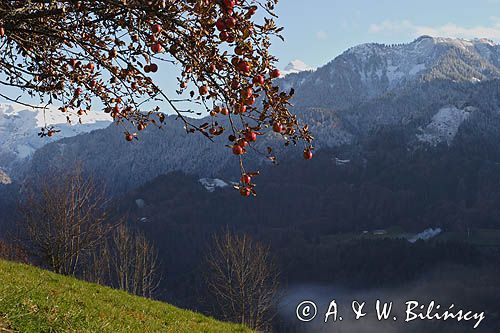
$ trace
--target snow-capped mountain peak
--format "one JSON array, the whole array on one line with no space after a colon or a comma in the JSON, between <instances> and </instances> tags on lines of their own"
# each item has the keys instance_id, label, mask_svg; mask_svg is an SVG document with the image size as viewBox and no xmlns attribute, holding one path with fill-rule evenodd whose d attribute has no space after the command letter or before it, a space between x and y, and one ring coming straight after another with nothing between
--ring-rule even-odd
<instances>
[{"instance_id":1,"label":"snow-capped mountain peak","mask_svg":"<svg viewBox=\"0 0 500 333\"><path fill-rule=\"evenodd\" d=\"M287 90L293 88L297 91L296 100L306 91L308 95L307 106L320 107L327 105L334 109L350 107L360 102L421 82L429 82L437 80L474 83L487 81L500 78L500 46L489 40L483 39L476 39L470 40L438 37L422 36L409 43L393 44L368 43L352 47L327 64L311 72L303 72L285 77L281 82L282 89ZM296 102L295 106L304 106Z\"/></svg>"},{"instance_id":2,"label":"snow-capped mountain peak","mask_svg":"<svg viewBox=\"0 0 500 333\"><path fill-rule=\"evenodd\" d=\"M1 124L3 124L7 118L16 119L19 121L27 121L31 122L28 126L34 125L39 129L45 126L57 126L61 125L65 126L67 125L73 127L74 131L78 131L78 127L82 127L82 131L86 127L101 122L105 122L109 124L111 121L109 116L102 112L94 112L87 114L89 115L82 116L82 126L73 126L78 124L78 118L77 116L64 113L54 108L40 109L30 109L20 105L7 103L5 104L0 104L0 116L2 120ZM72 122L68 124L68 116Z\"/></svg>"},{"instance_id":3,"label":"snow-capped mountain peak","mask_svg":"<svg viewBox=\"0 0 500 333\"><path fill-rule=\"evenodd\" d=\"M72 123L68 123L67 115L56 109L30 109L14 104L0 104L0 166L8 170L11 164L29 158L35 151L48 143L67 137L71 137L80 134L107 127L111 123L109 115L102 112L93 112L82 117L82 123L80 124L77 117L69 116ZM37 135L41 128L47 126L53 126L60 130L55 136L41 138Z\"/></svg>"},{"instance_id":4,"label":"snow-capped mountain peak","mask_svg":"<svg viewBox=\"0 0 500 333\"><path fill-rule=\"evenodd\" d=\"M492 46L498 46L495 42L489 39L485 38L464 39L462 38L440 37L422 36L417 39L428 39L432 40L436 44L445 44L457 46L466 48L467 47L473 47L479 44L486 44Z\"/></svg>"},{"instance_id":5,"label":"snow-capped mountain peak","mask_svg":"<svg viewBox=\"0 0 500 333\"><path fill-rule=\"evenodd\" d=\"M285 75L307 71L312 71L316 69L312 67L300 60L293 60L286 66L282 72L283 75Z\"/></svg>"}]
</instances>

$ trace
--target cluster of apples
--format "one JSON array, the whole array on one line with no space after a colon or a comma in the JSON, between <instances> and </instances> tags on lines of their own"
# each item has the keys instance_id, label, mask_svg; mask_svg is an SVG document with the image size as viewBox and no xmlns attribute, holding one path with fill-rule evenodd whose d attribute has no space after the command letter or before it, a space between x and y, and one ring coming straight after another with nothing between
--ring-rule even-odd
<instances>
[{"instance_id":1,"label":"cluster of apples","mask_svg":"<svg viewBox=\"0 0 500 333\"><path fill-rule=\"evenodd\" d=\"M64 73L69 71L69 65L74 71L79 70L84 71L86 75L92 76L95 70L95 65L92 61L83 66L81 62L73 58L68 61L68 63L63 65L63 69ZM89 87L93 89L95 89L98 85L96 80L92 78L89 82ZM80 96L82 92L82 88L77 88L75 91L75 95L76 97ZM61 81L61 86L58 88L63 88L62 82Z\"/></svg>"},{"instance_id":2,"label":"cluster of apples","mask_svg":"<svg viewBox=\"0 0 500 333\"><path fill-rule=\"evenodd\" d=\"M247 175L246 173L242 175L240 181L243 185L244 186L241 186L239 190L240 194L244 197L249 197L252 193L256 193L255 192L253 189L252 182L252 178L248 173Z\"/></svg>"},{"instance_id":3,"label":"cluster of apples","mask_svg":"<svg viewBox=\"0 0 500 333\"><path fill-rule=\"evenodd\" d=\"M162 45L158 40L157 36L161 33L163 29L161 25L159 24L153 24L151 27L151 33L152 33L149 37L149 39L152 43L151 47L151 51L156 54L156 53L160 53L164 50ZM158 65L153 63L149 63L151 64L146 64L143 68L146 74L147 73L156 73L158 70Z\"/></svg>"},{"instance_id":4,"label":"cluster of apples","mask_svg":"<svg viewBox=\"0 0 500 333\"><path fill-rule=\"evenodd\" d=\"M255 103L261 92L272 88L271 81L282 76L278 68L264 69L255 63L254 56L254 48L249 38L253 33L253 29L245 24L245 20L250 18L257 12L257 6L245 6L237 0L221 0L216 2L220 6L221 11L216 19L210 23L215 30L221 42L234 45L234 55L228 62L218 61L206 64L205 71L210 74L214 74L219 70L227 69L230 65L236 73L233 79L229 78L228 89L231 95L229 105L217 105L209 113L214 117L218 115L227 116L231 114L242 115L255 109ZM230 147L233 154L239 157L247 153L249 146L257 141L259 135L264 134L257 132L258 128L252 129L248 127L241 131L239 137L232 137ZM151 52L157 54L165 51L159 37L163 30L161 24L151 24L151 32L148 39ZM237 186L242 196L247 197L255 194L254 185L252 179L253 174L244 173L240 180L240 186ZM289 134L288 125L276 120L270 123L273 131L282 135ZM211 91L211 86L206 82L198 86L197 91L200 97L215 96ZM186 76L195 72L190 65L186 65L183 72L184 79L180 80L180 87L181 91L188 87ZM225 130L215 122L208 132L214 136L221 135ZM158 68L156 64L150 63L143 66L146 73L157 72ZM309 160L314 156L311 148L305 148L303 154L304 159ZM126 133L126 141L133 141L135 134ZM174 44L167 51L173 54L177 52ZM191 92L191 97L195 93Z\"/></svg>"},{"instance_id":5,"label":"cluster of apples","mask_svg":"<svg viewBox=\"0 0 500 333\"><path fill-rule=\"evenodd\" d=\"M243 137L238 139L234 139L235 143L232 148L232 150L233 154L238 156L246 153L246 149L249 145L251 143L257 141L257 137L258 133L250 129L247 129Z\"/></svg>"},{"instance_id":6,"label":"cluster of apples","mask_svg":"<svg viewBox=\"0 0 500 333\"><path fill-rule=\"evenodd\" d=\"M159 24L155 24L151 26L151 29L152 35L150 35L150 39L152 43L151 47L151 51L154 53L159 53L163 52L163 48L162 44L158 41L156 36L161 33L163 27Z\"/></svg>"}]
</instances>

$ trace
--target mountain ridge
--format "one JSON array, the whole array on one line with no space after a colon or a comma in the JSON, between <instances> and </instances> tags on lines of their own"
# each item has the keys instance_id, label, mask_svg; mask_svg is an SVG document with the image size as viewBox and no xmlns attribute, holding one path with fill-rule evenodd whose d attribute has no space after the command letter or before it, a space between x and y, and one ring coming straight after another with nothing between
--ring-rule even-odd
<instances>
[{"instance_id":1,"label":"mountain ridge","mask_svg":"<svg viewBox=\"0 0 500 333\"><path fill-rule=\"evenodd\" d=\"M63 113L61 111L51 108L46 110L40 109L26 109L25 107L14 104L0 104L0 145L2 149L0 151L0 166L4 171L8 172L32 156L34 152L49 143L54 142L62 138L75 136L80 134L107 127L111 122L110 116L102 112L92 112L82 117L81 124L79 122L79 117ZM56 126L59 131L56 136L41 138L37 135L42 127L48 126Z\"/></svg>"},{"instance_id":2,"label":"mountain ridge","mask_svg":"<svg viewBox=\"0 0 500 333\"><path fill-rule=\"evenodd\" d=\"M351 48L318 70L288 74L276 82L283 89L295 89L292 111L296 113L302 122L309 125L316 138L316 149L337 147L362 143L365 139L378 133L378 129L386 127L402 127L412 139L411 143L416 146L446 144L451 143L465 121L473 122L490 112L499 113L498 91L500 76L500 46L485 40L470 41L433 38L423 36L410 43L392 46L370 43ZM173 117L169 117L163 130L149 129L143 132L138 142L128 143L114 126L76 137L68 138L50 144L36 151L30 163L16 177L21 178L28 174L36 174L55 165L66 166L81 159L90 171L111 183L114 190L120 192L136 187L159 175L177 170L197 175L201 178L218 178L229 171L229 178L236 177L239 169L237 161L224 147L225 136L217 139L215 145L199 135L188 135ZM279 146L273 134L259 137L257 147L264 149L269 145ZM248 156L250 170L257 167L266 161L255 154ZM284 149L291 155L300 156L300 147ZM208 119L196 119L200 124ZM218 119L219 123L224 124L225 119ZM388 77L389 72L392 76L393 84ZM278 149L279 156L284 154Z\"/></svg>"},{"instance_id":3,"label":"mountain ridge","mask_svg":"<svg viewBox=\"0 0 500 333\"><path fill-rule=\"evenodd\" d=\"M429 81L437 79L451 80L457 82L475 82L500 78L500 46L481 39L469 41L459 39L437 38L422 36L407 44L388 45L375 43L367 43L352 47L325 65L312 72L302 72L294 75L290 75L281 80L280 85L285 90L293 87L297 92L295 103L298 107L309 106L320 107L326 104L333 108L348 108L365 101L405 87L420 80ZM460 65L450 64L451 60L456 60Z\"/></svg>"}]
</instances>

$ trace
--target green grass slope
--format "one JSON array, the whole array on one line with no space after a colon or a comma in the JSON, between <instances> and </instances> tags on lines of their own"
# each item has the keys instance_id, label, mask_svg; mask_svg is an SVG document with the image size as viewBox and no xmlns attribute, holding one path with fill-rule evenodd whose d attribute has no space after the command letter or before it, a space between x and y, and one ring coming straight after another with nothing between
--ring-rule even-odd
<instances>
[{"instance_id":1,"label":"green grass slope","mask_svg":"<svg viewBox=\"0 0 500 333\"><path fill-rule=\"evenodd\" d=\"M251 332L247 328L237 325L223 323L196 313L179 309L171 305L134 296L124 292L59 275L27 265L0 261L0 332L156 332L212 332L216 333L233 332Z\"/></svg>"}]
</instances>

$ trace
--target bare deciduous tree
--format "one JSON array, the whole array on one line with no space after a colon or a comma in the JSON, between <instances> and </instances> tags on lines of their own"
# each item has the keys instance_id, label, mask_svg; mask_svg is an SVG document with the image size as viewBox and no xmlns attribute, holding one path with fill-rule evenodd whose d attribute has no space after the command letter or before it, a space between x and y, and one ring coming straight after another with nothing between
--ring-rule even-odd
<instances>
[{"instance_id":1,"label":"bare deciduous tree","mask_svg":"<svg viewBox=\"0 0 500 333\"><path fill-rule=\"evenodd\" d=\"M25 200L20 209L22 217L20 225L26 240L26 245L30 254L40 260L42 264L49 267L57 273L68 275L76 275L81 269L81 265L87 260L89 255L113 226L106 222L107 216L104 192L97 187L91 178L83 177L80 167L57 177L45 177L28 187Z\"/></svg>"},{"instance_id":2,"label":"bare deciduous tree","mask_svg":"<svg viewBox=\"0 0 500 333\"><path fill-rule=\"evenodd\" d=\"M227 231L222 235L214 237L213 246L207 257L207 264L210 271L208 278L208 283L211 293L215 296L223 316L228 320L240 323L261 331L265 331L269 329L270 322L274 316L274 311L278 297L279 279L279 274L271 257L269 247L252 240L248 235L237 235Z\"/></svg>"},{"instance_id":3,"label":"bare deciduous tree","mask_svg":"<svg viewBox=\"0 0 500 333\"><path fill-rule=\"evenodd\" d=\"M151 297L160 283L158 257L156 249L147 239L143 233L127 227L123 218L117 223L109 217L105 192L89 177L83 177L80 167L75 167L73 171L57 176L40 179L27 186L26 197L20 209L22 217L20 234L26 238L21 241L32 257L38 259L39 263L60 274L79 276L96 283L109 285L140 296Z\"/></svg>"},{"instance_id":4,"label":"bare deciduous tree","mask_svg":"<svg viewBox=\"0 0 500 333\"><path fill-rule=\"evenodd\" d=\"M151 298L159 285L160 281L159 270L158 253L155 247L150 243L142 232L132 230L124 224L120 224L113 232L106 250L107 257L105 258L113 286L119 289L138 295Z\"/></svg>"}]
</instances>

